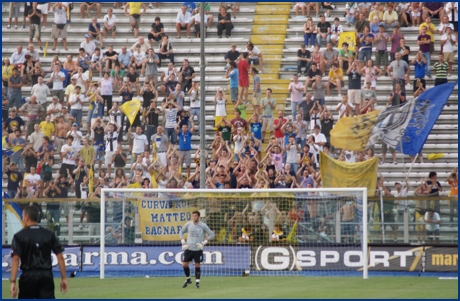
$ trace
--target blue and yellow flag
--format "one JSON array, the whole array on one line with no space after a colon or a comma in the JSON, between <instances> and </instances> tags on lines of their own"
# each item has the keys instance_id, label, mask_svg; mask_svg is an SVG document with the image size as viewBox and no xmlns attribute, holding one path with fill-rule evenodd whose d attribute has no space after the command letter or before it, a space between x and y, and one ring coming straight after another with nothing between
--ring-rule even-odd
<instances>
[{"instance_id":1,"label":"blue and yellow flag","mask_svg":"<svg viewBox=\"0 0 460 301\"><path fill-rule=\"evenodd\" d=\"M357 51L356 46L356 33L354 32L342 32L339 37L338 48L342 48L342 43L346 42L347 44L348 42L348 50L355 52Z\"/></svg>"},{"instance_id":2,"label":"blue and yellow flag","mask_svg":"<svg viewBox=\"0 0 460 301\"><path fill-rule=\"evenodd\" d=\"M132 125L138 112L139 112L141 105L141 104L140 100L136 99L134 99L132 100L124 103L124 104L120 106L120 110L126 115L130 123L130 125Z\"/></svg>"},{"instance_id":3,"label":"blue and yellow flag","mask_svg":"<svg viewBox=\"0 0 460 301\"><path fill-rule=\"evenodd\" d=\"M351 151L360 151L365 150L368 140L380 113L380 111L374 111L369 113L353 117L341 117L330 132L331 139L331 143L334 147Z\"/></svg>"},{"instance_id":4,"label":"blue and yellow flag","mask_svg":"<svg viewBox=\"0 0 460 301\"><path fill-rule=\"evenodd\" d=\"M6 221L8 226L7 241L8 244L11 244L14 234L15 234L21 230L22 230L23 226L22 219L22 211L18 203L8 202L6 202L5 205ZM8 194L7 196L5 193L4 198L8 198ZM10 198L14 198L16 196L9 196Z\"/></svg>"},{"instance_id":5,"label":"blue and yellow flag","mask_svg":"<svg viewBox=\"0 0 460 301\"><path fill-rule=\"evenodd\" d=\"M405 130L404 135L401 139L401 144L397 145L396 150L410 156L414 156L420 152L440 114L458 82L452 82L439 85L432 88L428 89L415 99L415 102L411 118Z\"/></svg>"},{"instance_id":6,"label":"blue and yellow flag","mask_svg":"<svg viewBox=\"0 0 460 301\"><path fill-rule=\"evenodd\" d=\"M354 163L349 163L336 160L322 152L320 152L320 166L322 182L322 187L327 188L340 188L367 187L368 191L368 196L374 196L377 182L378 157L362 162Z\"/></svg>"},{"instance_id":7,"label":"blue and yellow flag","mask_svg":"<svg viewBox=\"0 0 460 301\"><path fill-rule=\"evenodd\" d=\"M10 156L17 152L22 150L24 148L21 146L15 146L9 147L7 140L7 137L3 136L2 139L2 148L3 154L7 155L5 156Z\"/></svg>"}]
</instances>

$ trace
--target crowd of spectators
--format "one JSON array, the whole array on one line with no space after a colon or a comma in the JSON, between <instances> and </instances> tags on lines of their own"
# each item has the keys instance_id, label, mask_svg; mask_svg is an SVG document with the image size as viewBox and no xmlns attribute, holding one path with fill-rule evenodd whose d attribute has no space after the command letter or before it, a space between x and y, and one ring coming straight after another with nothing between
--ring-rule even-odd
<instances>
[{"instance_id":1,"label":"crowd of spectators","mask_svg":"<svg viewBox=\"0 0 460 301\"><path fill-rule=\"evenodd\" d=\"M67 197L72 190L77 198L98 197L102 187L122 188L134 185L144 188L200 188L199 153L206 152L206 188L304 188L321 187L321 174L319 170L319 151L342 161L353 163L372 159L375 155L372 147L363 152L333 149L330 142L330 133L336 120L345 116L354 116L373 111L379 105L387 107L405 105L410 87L415 97L427 89L425 77L432 78L431 69L436 73L435 85L445 83L451 75L457 38L457 3L388 4L346 3L345 19L335 18L332 25L325 19L335 7L329 3L297 3L295 7L308 17L304 26L304 40L297 54L298 67L288 88L292 114L286 117L284 109L279 109L271 88L261 89L259 74L263 72L264 61L261 51L250 41L240 52L234 44L222 60L229 83L230 101L226 95L226 88L218 88L215 97L215 132L213 142L208 149L194 151L193 136L205 136L198 131L200 119L200 91L194 68L187 59L183 59L180 66L176 65L173 46L159 17L155 18L145 39L139 29L147 5L129 1L124 7L124 12L130 19L131 30L138 41L132 45L123 46L119 52L104 42L109 33L114 39L119 28L117 18L110 7L100 24L101 8L100 3L82 3L80 9L82 18L90 18L91 9L96 9L98 19L92 18L77 55L54 56L50 71L41 68L39 53L33 48L34 37L42 51L41 32L46 26L45 12L54 12L53 33L53 51L60 37L65 51L71 5L65 2L38 4L34 2L27 9L27 17L30 21L29 44L25 52L20 44L10 58L3 58L2 75L2 97L3 135L8 146L22 148L9 157L4 155L4 171L8 176L7 192L12 198L44 198ZM199 7L186 1L178 11L176 23L176 38L181 38L183 31L189 39L193 28L198 38L201 22L208 28L217 20L217 35L229 37L233 28L231 10L235 19L241 5L233 2L220 3L216 19L211 13L210 3L205 5L205 20L200 20ZM418 49L410 49L400 28L411 24L419 26ZM142 106L131 124L121 106L135 97L142 99ZM349 26L355 26L357 45L353 52L347 43L338 46L340 34ZM386 99L377 99L378 79L385 74L392 80L392 90ZM326 104L326 98L331 96L331 90L336 90L341 100L332 111ZM431 62L432 53L442 45L443 50L435 64ZM25 103L24 85L31 85L31 95ZM384 164L388 148L383 143L380 164ZM309 16L312 8L320 21L316 25ZM95 171L94 183L89 183L90 167ZM389 148L394 164L397 164L395 149ZM253 95L249 94L250 77L253 77ZM319 17L319 5L329 11ZM303 68L306 79L305 84L299 80ZM80 223L88 210L83 204ZM52 172L58 161L60 167L56 176ZM434 41L434 35L441 34L441 41ZM439 19L439 29L431 22ZM15 19L16 11L12 8L10 15ZM47 96L52 96L52 104L47 103ZM96 83L91 79L98 75L100 79ZM415 65L413 73L408 65ZM196 168L192 174L192 161ZM253 114L246 113L252 108Z\"/></svg>"}]
</instances>

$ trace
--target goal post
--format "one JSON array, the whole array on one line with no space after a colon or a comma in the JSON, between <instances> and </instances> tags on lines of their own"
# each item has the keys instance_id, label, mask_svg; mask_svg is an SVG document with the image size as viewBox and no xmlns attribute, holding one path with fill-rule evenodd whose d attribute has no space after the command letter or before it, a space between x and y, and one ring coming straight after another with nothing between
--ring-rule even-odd
<instances>
[{"instance_id":1,"label":"goal post","mask_svg":"<svg viewBox=\"0 0 460 301\"><path fill-rule=\"evenodd\" d=\"M120 189L102 188L101 193L100 216L100 239L99 266L101 279L117 274L123 276L183 276L181 264L182 252L179 231L190 220L192 211L199 211L202 221L208 225L216 236L205 246L202 268L202 275L215 276L241 275L246 276L320 275L362 275L363 279L368 279L368 211L367 188L261 189L154 189L124 188Z\"/></svg>"}]
</instances>

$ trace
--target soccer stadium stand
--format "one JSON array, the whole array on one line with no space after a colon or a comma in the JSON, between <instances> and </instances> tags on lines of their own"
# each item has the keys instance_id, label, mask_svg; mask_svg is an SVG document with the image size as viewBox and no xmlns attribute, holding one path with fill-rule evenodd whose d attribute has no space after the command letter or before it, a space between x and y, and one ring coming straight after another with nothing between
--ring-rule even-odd
<instances>
[{"instance_id":1,"label":"soccer stadium stand","mask_svg":"<svg viewBox=\"0 0 460 301\"><path fill-rule=\"evenodd\" d=\"M223 89L227 100L225 104L226 120L230 121L236 117L235 105L231 101L229 81L226 75L227 65L224 57L230 49L232 44L236 44L236 50L241 53L250 50L248 68L255 67L259 73L249 76L249 97L240 100L239 107L245 114L247 122L253 113L253 77L257 75L260 79L261 98L265 98L266 88L272 89L271 97L277 101L273 114L277 116L279 110L283 111L285 117L295 119L292 115L291 96L288 87L297 71L298 51L304 43L304 25L307 19L301 16L296 16L295 3L262 2L254 3L241 2L235 18L232 11L230 18L233 27L230 37L218 38L217 33L217 26L219 19L219 3L209 3L210 9L206 16L213 15L212 25L207 29L205 42L206 72L205 78L200 72L200 39L195 37L195 26L191 26L191 37L187 37L183 30L180 39L176 30L176 19L181 9L181 3L161 3L157 6L146 3L147 8L145 14L140 17L139 34L135 37L130 24L130 17L126 15L123 8L114 8L111 3L101 3L101 17L96 19L102 30L108 9L112 9L116 19L116 37L112 38L109 32L103 39L103 48L98 39L94 39L95 47L100 47L102 57L111 45L114 51L120 54L123 47L133 48L133 60L145 61L147 65L145 72L139 76L139 85L129 85L133 90L133 96L125 100L139 99L142 103L144 99L136 89L144 88L148 72L152 72L151 62L144 55L136 56L136 44L141 42L139 37L146 39L141 46L142 51L150 48L149 42L151 42L156 55L160 53L160 41L147 41L156 17L160 18L174 54L175 69L178 73L186 58L193 69L195 76L192 81L198 83L205 79L206 113L206 133L191 136L191 174L187 175L185 165L176 170L178 163L168 162L169 172L157 186L176 188L182 188L189 179L193 186L199 185L199 179L191 179L197 170L198 157L195 153L198 149L200 139L205 139L206 143L209 163L212 154L218 164L223 164L222 152L214 153L220 145L223 149L226 144L217 142L215 124L220 98L215 104L216 91ZM73 2L73 8L67 16L67 24L64 29L54 28L53 21L59 20L60 9L58 5L53 13L54 2L50 4L46 26L42 23L36 26L31 39L39 56L28 56L29 34L29 25L21 26L24 8L24 4L20 3L19 24L15 27L13 11L13 22L9 21L11 7L5 2L2 7L2 48L3 66L2 74L4 85L8 80L11 84L16 79L10 80L12 73L6 65L5 58L11 58L10 64L24 66L25 79L31 73L25 60L39 61L44 72L44 83L51 81L50 90L58 89L59 83L51 71L57 59L66 67L67 55L72 55L74 62L81 60L80 48L91 51L91 37L85 38L88 33L91 17L96 17L95 9L87 13L83 19L80 15L80 2ZM450 189L446 179L458 165L458 91L456 87L433 128L423 148L423 153L412 167L408 180L409 190L408 195L412 196L422 180L428 177L430 172L436 172L438 180L444 188L440 195L447 196ZM8 99L10 103L3 104L4 113L3 118L3 170L2 187L5 192L9 186L15 187L7 173L13 162L17 163L22 160L14 156L6 157L7 151L13 146L8 144L14 140L19 144L23 143L8 132L7 126L18 126L18 121L5 125L5 120L9 113L4 110L11 110L17 104L12 101L20 95L28 104L32 94L32 81L28 80L20 89L10 86L10 91L3 94L3 100ZM94 163L95 188L101 186L124 187L131 183L133 173L137 170L135 155L140 143L136 139L144 139L138 133L133 140L123 127L120 141L123 153L127 157L126 166L121 169L130 182L126 184L120 175L119 183L115 184L115 172L117 168L112 166L107 182L99 177L101 171L107 171L107 165L104 159L101 167L96 159ZM286 182L275 180L277 169L274 176L266 174L267 183L257 180L251 170L249 176L243 171L235 172L237 178L230 176L229 168L234 166L229 160L223 171L213 170L210 174L224 174L223 180L208 175L208 187L225 186L227 181L232 188L263 186L288 188ZM393 162L392 153L388 152L386 162L379 162L379 172L384 178L384 186L392 188L390 193L394 193L395 182L403 182L412 164L409 156L396 152L396 162ZM75 158L66 157L63 162L60 150L55 149L52 167L52 175L43 188L40 184L34 191L33 186L24 189L21 198L43 198L42 209L47 212L46 198L52 195L43 195L46 186L51 185L50 181L65 173L68 167L73 170ZM457 243L457 212L455 209L455 219L450 218L453 214L448 201L441 200L439 209L442 217L441 233L442 241ZM433 51L427 52L431 59L431 76L425 76L424 81L427 89L434 87L436 78L440 79L442 71L434 72L441 48L440 20L435 18L432 21L436 29L434 36L435 41ZM375 91L377 100L375 104L375 109L384 109L393 90L393 82L386 70L381 69L382 74L377 80ZM89 242L93 237L82 222L84 203L71 216L73 223L73 243ZM104 90L107 80L95 67L92 71L88 70L82 78L77 78L77 84L83 83L86 75L89 85L84 87L85 91L93 83L102 82L101 94L108 106L112 99ZM399 29L405 38L405 44L410 47L409 62L416 57L419 47L417 43L420 28L410 26ZM25 109L17 113L26 124L22 129L21 137L31 136L34 123L46 122L44 114L37 116L27 111L32 107L26 105ZM334 25L334 19L339 17L339 23L343 28L343 32L355 32L355 26L346 24L344 16L348 11L345 7L345 3L333 3L335 7L324 20ZM323 96L324 105L332 114L335 124L339 118L336 108L343 98L332 86L330 95ZM185 91L183 102L173 86L167 92L169 99L179 100L178 105L189 114L194 93L189 94L189 88ZM75 129L81 131L82 138L91 136L87 129L95 123L95 119L88 125L89 102L84 100L82 110L81 123ZM60 239L65 242L69 241L69 232L66 219L66 204L59 209ZM453 67L447 77L448 82L457 81L458 65L457 45L453 45L453 56L443 55L446 61L453 59ZM58 91L53 92L39 101L47 111L53 103L53 94L59 96L63 106L70 106ZM165 97L162 92L157 92L155 107L161 109L156 126L168 123L161 107ZM407 100L414 99L412 88L415 78L414 64L410 64L410 80L405 87ZM162 57L162 63L155 76L159 88L163 71L169 76L168 66L169 60ZM258 148L259 152L259 160L266 157L270 138L267 136ZM61 41L62 36L58 38L57 47L53 50L53 40L51 36L54 32L67 35L66 51ZM38 131L51 132L51 144L55 146L58 141L53 129L47 128L47 124L43 124ZM122 105L122 98L119 93L120 86L110 85L113 89L113 101ZM81 196L81 192L75 193L74 183L69 185L67 197L72 198ZM347 95L348 79L345 68L341 95ZM182 77L182 73L178 81L183 84L182 89L188 84L186 76L192 76L188 68ZM102 121L107 124L113 121L104 105ZM320 80L324 83L328 82L330 65L326 64L326 69ZM374 152L381 161L382 145L377 143L374 147ZM143 134L147 128L144 117L134 122L141 126ZM445 155L437 160L429 160L427 155L432 153ZM229 159L233 158L233 150L238 147L239 141L235 141L234 146L229 143L230 149ZM375 41L371 58L375 62L377 56L382 56L376 49ZM314 27L320 22L320 17L311 12ZM42 50L37 43L36 33L41 32ZM84 142L74 138L73 144L79 149ZM351 153L345 161L354 160L361 155ZM302 72L298 79L300 83L305 84L307 78ZM79 117L73 104L71 109L66 113ZM311 165L319 172L319 167L313 155ZM332 149L333 154L338 160L341 153L339 149ZM320 180L312 173L314 185L321 185ZM411 241L416 243L415 230L411 228ZM65 116L65 121L71 124L78 120ZM391 61L388 52L393 42L389 41L387 47L388 63ZM321 53L327 49L324 40L319 50ZM146 178L147 171L141 168L141 179ZM194 118L195 134L198 130L198 120ZM178 153L173 154L174 149L167 149L169 159L169 152L176 158ZM171 127L166 129L168 136L173 136ZM393 31L390 27L384 30L390 36ZM147 188L152 188L143 180L140 184ZM18 46L22 46L24 55L18 52ZM327 11L320 5L320 15ZM313 53L313 47L309 45L305 48ZM309 88L308 92L314 97L315 91ZM15 164L20 168L24 171L24 164ZM44 156L39 156L38 165L42 162ZM301 185L301 175L295 180ZM153 163L145 158L143 164ZM134 71L139 75L143 70L139 69ZM387 7L376 8L383 12ZM306 139L307 134L305 130L302 139ZM340 44L333 49L342 49ZM250 153L254 154L255 149L249 149ZM25 164L28 172L31 165ZM409 201L413 208L416 202ZM260 116L265 115L262 107ZM272 164L266 159L266 165ZM456 37L457 31L451 34ZM71 84L70 75L67 81ZM177 122L173 118L173 126ZM237 120L235 124L243 124ZM83 220L88 222L86 215ZM22 107L24 100L20 99ZM151 104L147 102L146 109ZM56 115L62 114L62 109ZM66 143L64 139L60 146ZM323 91L316 91L320 95ZM150 151L150 158L154 157ZM80 203L75 200L74 205ZM3 87L4 92L8 89Z\"/></svg>"}]
</instances>

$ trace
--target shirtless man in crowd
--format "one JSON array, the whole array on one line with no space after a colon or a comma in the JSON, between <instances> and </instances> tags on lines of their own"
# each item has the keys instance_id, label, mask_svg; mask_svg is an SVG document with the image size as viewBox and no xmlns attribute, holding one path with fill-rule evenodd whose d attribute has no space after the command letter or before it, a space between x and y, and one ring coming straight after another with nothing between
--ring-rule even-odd
<instances>
[{"instance_id":1,"label":"shirtless man in crowd","mask_svg":"<svg viewBox=\"0 0 460 301\"><path fill-rule=\"evenodd\" d=\"M70 124L64 120L64 115L63 117L62 115L58 117L58 122L56 123L55 130L55 134L56 140L57 150L60 150L62 146L66 143L66 135L70 130Z\"/></svg>"},{"instance_id":2,"label":"shirtless man in crowd","mask_svg":"<svg viewBox=\"0 0 460 301\"><path fill-rule=\"evenodd\" d=\"M353 242L353 238L355 231L355 227L354 223L356 208L357 210L357 206L354 202L350 201L347 201L339 210L339 211L342 215L341 220L342 220L341 229L342 242L349 242L349 243Z\"/></svg>"}]
</instances>

